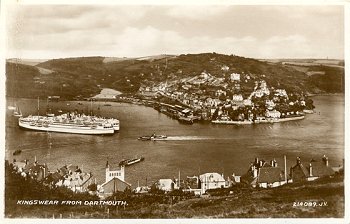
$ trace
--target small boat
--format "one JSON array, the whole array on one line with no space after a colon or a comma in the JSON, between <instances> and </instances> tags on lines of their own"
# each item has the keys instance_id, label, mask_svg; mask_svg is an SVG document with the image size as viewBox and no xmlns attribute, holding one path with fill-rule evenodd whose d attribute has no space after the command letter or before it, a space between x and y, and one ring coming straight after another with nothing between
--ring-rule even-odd
<instances>
[{"instance_id":1,"label":"small boat","mask_svg":"<svg viewBox=\"0 0 350 224\"><path fill-rule=\"evenodd\" d=\"M16 106L16 108L14 112L13 113L14 116L17 117L22 117L22 113L20 109L18 109L20 108Z\"/></svg>"},{"instance_id":2,"label":"small boat","mask_svg":"<svg viewBox=\"0 0 350 224\"><path fill-rule=\"evenodd\" d=\"M119 166L129 166L136 163L144 161L144 157L138 157L140 158L126 159L122 160L119 164Z\"/></svg>"},{"instance_id":3,"label":"small boat","mask_svg":"<svg viewBox=\"0 0 350 224\"><path fill-rule=\"evenodd\" d=\"M105 103L104 106L113 106L111 104Z\"/></svg>"},{"instance_id":4,"label":"small boat","mask_svg":"<svg viewBox=\"0 0 350 224\"><path fill-rule=\"evenodd\" d=\"M13 154L14 155L18 155L23 151L19 149L18 149L14 151Z\"/></svg>"},{"instance_id":5,"label":"small boat","mask_svg":"<svg viewBox=\"0 0 350 224\"><path fill-rule=\"evenodd\" d=\"M193 119L188 117L180 116L179 116L178 120L179 122L184 124L188 124L192 125L193 123Z\"/></svg>"}]
</instances>

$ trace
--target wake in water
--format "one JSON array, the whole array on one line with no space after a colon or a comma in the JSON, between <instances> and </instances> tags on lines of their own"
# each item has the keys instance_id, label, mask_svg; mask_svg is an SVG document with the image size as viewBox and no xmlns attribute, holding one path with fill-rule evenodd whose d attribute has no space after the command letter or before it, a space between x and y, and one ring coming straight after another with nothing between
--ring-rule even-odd
<instances>
[{"instance_id":1,"label":"wake in water","mask_svg":"<svg viewBox=\"0 0 350 224\"><path fill-rule=\"evenodd\" d=\"M156 141L184 141L201 140L212 140L217 139L219 138L204 136L168 136L167 138L163 139L153 139ZM221 137L220 139L222 139Z\"/></svg>"}]
</instances>

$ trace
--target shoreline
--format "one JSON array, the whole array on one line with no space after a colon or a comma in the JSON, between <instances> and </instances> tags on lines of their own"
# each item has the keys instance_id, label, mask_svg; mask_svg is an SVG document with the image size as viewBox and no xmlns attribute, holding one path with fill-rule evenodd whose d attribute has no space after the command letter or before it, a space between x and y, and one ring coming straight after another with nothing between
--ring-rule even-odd
<instances>
[{"instance_id":1,"label":"shoreline","mask_svg":"<svg viewBox=\"0 0 350 224\"><path fill-rule=\"evenodd\" d=\"M345 96L345 93L316 93L314 94L310 93L306 95L309 97L320 96Z\"/></svg>"},{"instance_id":2,"label":"shoreline","mask_svg":"<svg viewBox=\"0 0 350 224\"><path fill-rule=\"evenodd\" d=\"M277 123L290 121L301 120L305 118L305 116L298 116L294 117L285 118L273 119L269 119L261 121L256 122L252 121L220 121L216 120L210 122L213 124L226 125L251 125L255 124L272 123Z\"/></svg>"}]
</instances>

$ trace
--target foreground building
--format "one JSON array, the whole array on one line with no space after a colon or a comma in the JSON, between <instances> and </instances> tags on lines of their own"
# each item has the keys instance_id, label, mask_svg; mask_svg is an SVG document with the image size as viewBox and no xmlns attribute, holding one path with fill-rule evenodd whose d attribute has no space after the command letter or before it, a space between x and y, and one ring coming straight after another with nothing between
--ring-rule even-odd
<instances>
[{"instance_id":1,"label":"foreground building","mask_svg":"<svg viewBox=\"0 0 350 224\"><path fill-rule=\"evenodd\" d=\"M88 187L91 183L92 174L83 172L78 166L74 165L65 165L52 174L52 178L57 180L58 181L54 184L57 186L64 186L70 189L75 192L84 192L88 190Z\"/></svg>"},{"instance_id":2,"label":"foreground building","mask_svg":"<svg viewBox=\"0 0 350 224\"><path fill-rule=\"evenodd\" d=\"M123 191L126 189L131 187L131 184L127 183L124 178L125 178L125 167L123 166L119 167L121 168L112 171L109 164L107 160L105 172L105 181L102 185L98 186L98 190L100 194L104 196L108 196L112 195L118 191Z\"/></svg>"},{"instance_id":3,"label":"foreground building","mask_svg":"<svg viewBox=\"0 0 350 224\"><path fill-rule=\"evenodd\" d=\"M276 187L283 185L287 183L287 176L285 175L285 171L282 170L278 165L275 159L271 160L269 164L266 161L256 158L254 162L252 163L251 164L247 173L242 176L241 177L241 182L252 186L253 187L269 188Z\"/></svg>"},{"instance_id":4,"label":"foreground building","mask_svg":"<svg viewBox=\"0 0 350 224\"><path fill-rule=\"evenodd\" d=\"M290 168L290 175L292 179L293 182L297 182L312 181L322 177L327 177L331 176L335 174L335 171L330 167L328 158L324 155L321 160L314 160L312 159L309 163L303 164L300 157L297 157L296 161L296 165Z\"/></svg>"}]
</instances>

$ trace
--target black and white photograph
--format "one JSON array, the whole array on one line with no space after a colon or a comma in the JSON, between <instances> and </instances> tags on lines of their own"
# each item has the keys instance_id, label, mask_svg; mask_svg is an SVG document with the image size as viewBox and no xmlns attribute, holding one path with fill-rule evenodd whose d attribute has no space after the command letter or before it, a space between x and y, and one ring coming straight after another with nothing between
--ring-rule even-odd
<instances>
[{"instance_id":1,"label":"black and white photograph","mask_svg":"<svg viewBox=\"0 0 350 224\"><path fill-rule=\"evenodd\" d=\"M7 222L50 219L72 222L77 219L100 220L128 220L132 222L172 219L188 222L198 219L205 221L262 221L268 217L273 223L305 219L315 223L344 223L346 219L344 168L346 159L345 105L346 75L346 13L349 7L345 1L287 5L285 0L271 4L246 4L227 1L185 2L168 1L160 2L78 2L53 3L8 0L1 3L1 14L4 45L2 82L2 159L3 219Z\"/></svg>"}]
</instances>

